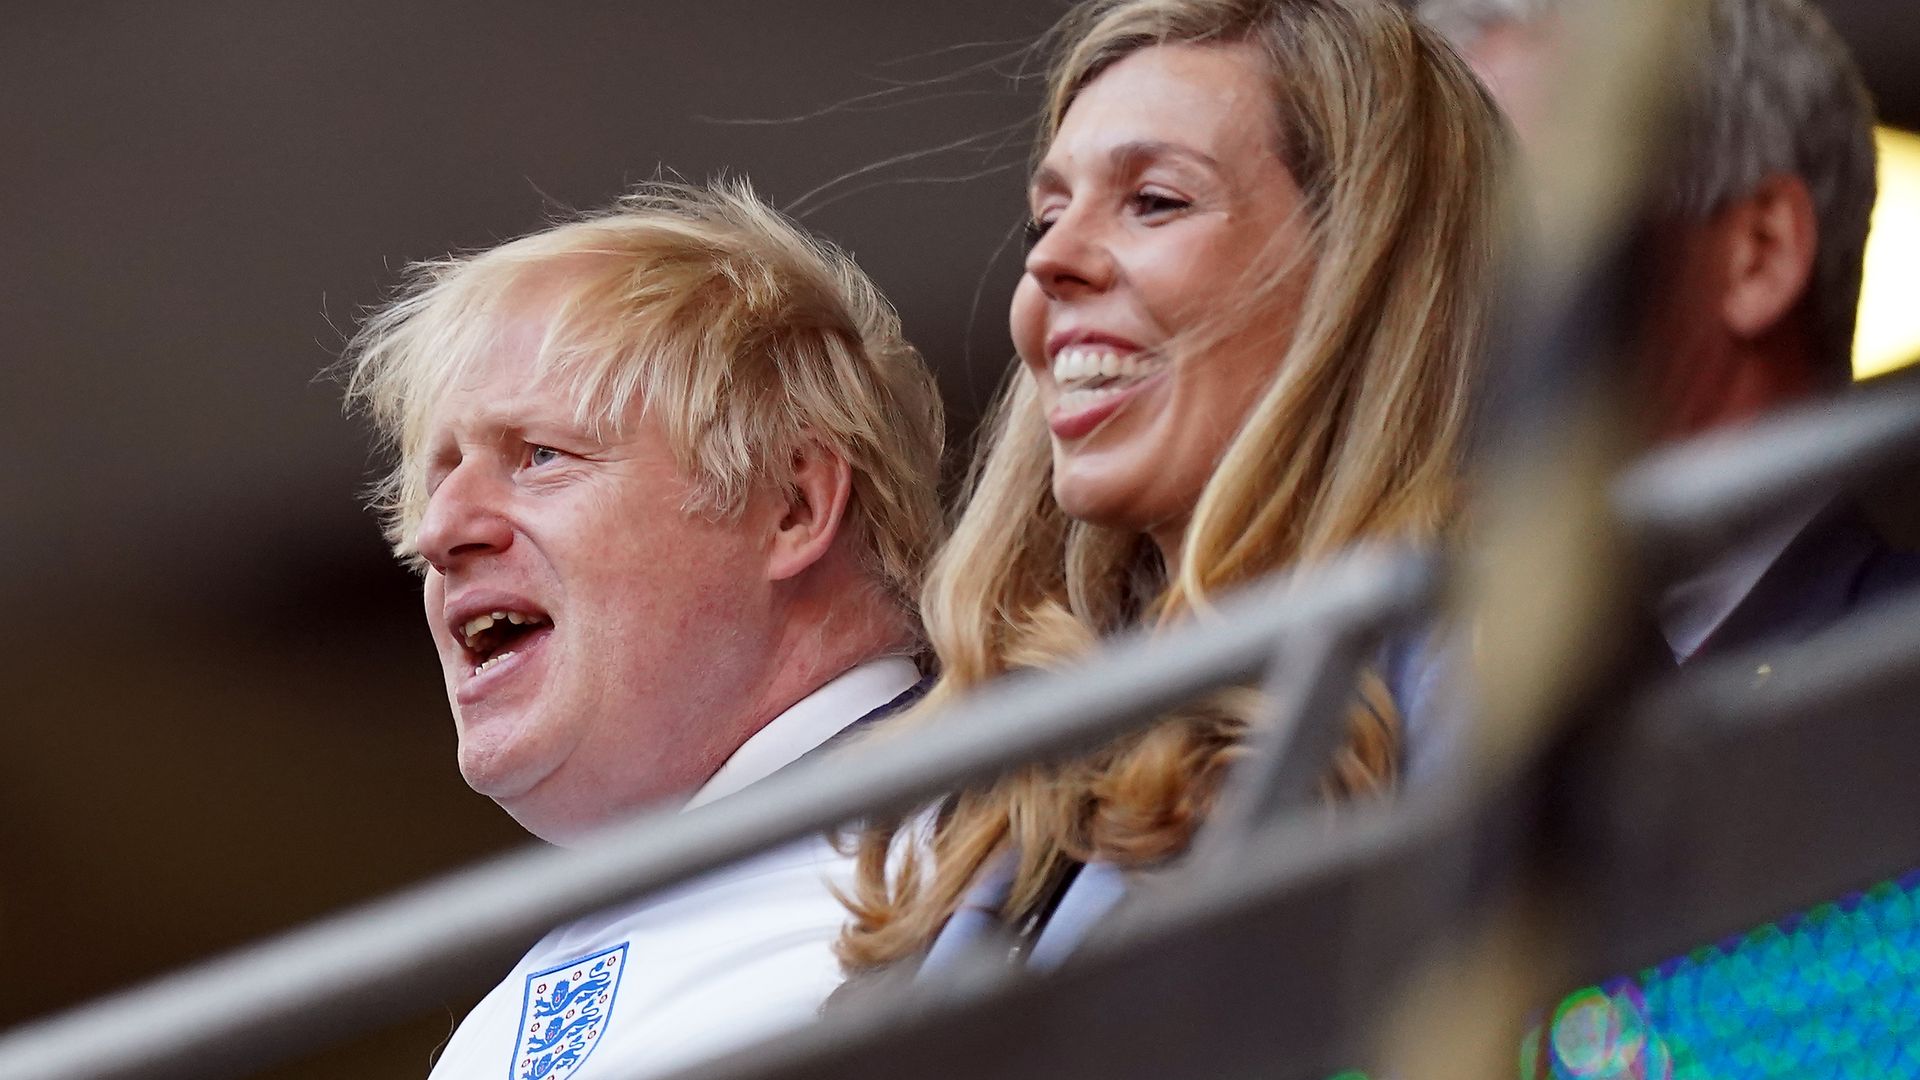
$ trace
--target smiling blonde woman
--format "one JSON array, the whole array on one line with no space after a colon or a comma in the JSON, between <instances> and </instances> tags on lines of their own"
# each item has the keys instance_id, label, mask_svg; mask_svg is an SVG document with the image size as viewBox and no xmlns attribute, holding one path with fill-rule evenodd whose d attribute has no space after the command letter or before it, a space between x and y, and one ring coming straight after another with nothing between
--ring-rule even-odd
<instances>
[{"instance_id":1,"label":"smiling blonde woman","mask_svg":"<svg viewBox=\"0 0 1920 1080\"><path fill-rule=\"evenodd\" d=\"M937 723L941 705L1008 671L1069 665L1115 631L1180 621L1218 592L1372 537L1434 537L1453 513L1482 325L1506 136L1481 87L1443 43L1388 0L1098 0L1080 5L1060 24L1031 188L1030 252L1009 319L1020 360L993 418L954 537L932 566L922 608L942 676L914 718ZM1184 850L1236 752L1250 713L1242 694L1192 707L1078 761L1030 768L945 801L926 836L875 827L860 837L861 876L840 956L856 973L919 957L987 877L989 915L1010 924L1048 902L1080 863L1128 871L1160 864ZM1401 747L1394 708L1377 686L1364 687L1329 792L1351 794L1389 788Z\"/></svg>"}]
</instances>

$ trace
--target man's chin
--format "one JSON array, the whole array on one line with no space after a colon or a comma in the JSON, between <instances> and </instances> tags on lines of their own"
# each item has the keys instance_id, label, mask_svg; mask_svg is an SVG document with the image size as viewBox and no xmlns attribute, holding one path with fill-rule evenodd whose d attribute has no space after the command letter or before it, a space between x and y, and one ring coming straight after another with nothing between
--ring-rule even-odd
<instances>
[{"instance_id":1,"label":"man's chin","mask_svg":"<svg viewBox=\"0 0 1920 1080\"><path fill-rule=\"evenodd\" d=\"M547 783L555 769L505 752L485 752L462 745L459 762L462 776L472 790L491 799L528 832L548 843L564 845L591 831L590 825L581 825L579 812L572 812L553 784Z\"/></svg>"},{"instance_id":2,"label":"man's chin","mask_svg":"<svg viewBox=\"0 0 1920 1080\"><path fill-rule=\"evenodd\" d=\"M572 846L594 832L595 822L585 822L556 808L547 801L534 797L524 797L512 800L496 800L497 804L524 830L543 842L561 847Z\"/></svg>"},{"instance_id":3,"label":"man's chin","mask_svg":"<svg viewBox=\"0 0 1920 1080\"><path fill-rule=\"evenodd\" d=\"M684 790L664 793L627 792L625 797L607 799L608 791L599 788L583 790L573 777L555 779L550 773L541 782L514 786L507 795L485 792L526 831L547 843L569 847L600 831L648 815L681 808L689 796Z\"/></svg>"},{"instance_id":4,"label":"man's chin","mask_svg":"<svg viewBox=\"0 0 1920 1080\"><path fill-rule=\"evenodd\" d=\"M526 755L514 753L511 747L474 747L463 741L459 749L458 766L463 779L472 790L506 806L509 802L523 799L552 771L526 759Z\"/></svg>"}]
</instances>

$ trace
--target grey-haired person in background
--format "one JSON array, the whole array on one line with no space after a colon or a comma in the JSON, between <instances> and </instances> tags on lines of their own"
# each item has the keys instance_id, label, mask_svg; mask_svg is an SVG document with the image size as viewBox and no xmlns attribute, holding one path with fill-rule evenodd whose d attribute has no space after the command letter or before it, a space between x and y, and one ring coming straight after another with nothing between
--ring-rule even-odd
<instances>
[{"instance_id":1,"label":"grey-haired person in background","mask_svg":"<svg viewBox=\"0 0 1920 1080\"><path fill-rule=\"evenodd\" d=\"M1820 13L1802 0L1707 0L1705 38L1678 80L1684 103L1680 131L1653 207L1663 276L1644 375L1653 392L1652 436L1666 442L1735 427L1777 408L1844 392L1851 384L1851 355L1865 247L1877 185L1873 103L1845 45ZM1889 594L1920 585L1920 558L1892 551L1847 498L1811 499L1708 551L1667 559L1650 607L1677 662L1737 650L1762 650L1799 641ZM1546 124L1577 0L1421 0L1420 14L1462 50L1532 149Z\"/></svg>"}]
</instances>

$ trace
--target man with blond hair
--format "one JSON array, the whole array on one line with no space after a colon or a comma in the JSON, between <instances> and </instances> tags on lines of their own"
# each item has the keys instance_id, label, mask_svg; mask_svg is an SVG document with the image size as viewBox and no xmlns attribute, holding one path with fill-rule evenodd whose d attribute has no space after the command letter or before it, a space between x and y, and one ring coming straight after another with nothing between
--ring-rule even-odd
<instances>
[{"instance_id":1,"label":"man with blond hair","mask_svg":"<svg viewBox=\"0 0 1920 1080\"><path fill-rule=\"evenodd\" d=\"M920 640L911 600L940 516L934 493L943 422L931 376L872 283L843 254L812 240L743 187L650 184L608 209L475 254L416 265L402 294L370 317L349 348L349 396L370 414L398 457L377 498L396 552L422 571L426 614L454 716L462 776L540 838L564 845L604 824L652 807L697 807L757 781L912 696ZM847 867L823 839L797 844L553 931L462 1023L433 1072L434 1077L584 1078L653 1075L808 1019L839 980L830 948L845 914L829 888Z\"/></svg>"}]
</instances>

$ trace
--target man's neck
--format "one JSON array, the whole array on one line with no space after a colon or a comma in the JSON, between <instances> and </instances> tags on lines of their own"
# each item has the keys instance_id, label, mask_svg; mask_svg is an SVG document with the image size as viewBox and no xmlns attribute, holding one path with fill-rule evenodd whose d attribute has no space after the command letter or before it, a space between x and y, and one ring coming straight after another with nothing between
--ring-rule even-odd
<instances>
[{"instance_id":1,"label":"man's neck","mask_svg":"<svg viewBox=\"0 0 1920 1080\"><path fill-rule=\"evenodd\" d=\"M747 715L755 719L740 735L739 744L799 701L864 662L889 655L910 655L915 639L906 615L882 589L865 577L835 576L840 579L810 583L785 599L780 629L770 649L769 675Z\"/></svg>"},{"instance_id":2,"label":"man's neck","mask_svg":"<svg viewBox=\"0 0 1920 1080\"><path fill-rule=\"evenodd\" d=\"M919 681L919 672L911 660L901 655L860 662L787 708L746 739L683 807L690 810L743 789L813 752L865 718L896 701Z\"/></svg>"},{"instance_id":3,"label":"man's neck","mask_svg":"<svg viewBox=\"0 0 1920 1080\"><path fill-rule=\"evenodd\" d=\"M1778 409L1815 398L1822 393L1817 360L1812 354L1810 339L1796 320L1754 340L1724 339L1662 360L1669 374L1664 396L1668 402L1668 417L1658 434L1661 442L1679 441L1722 429L1742 426Z\"/></svg>"}]
</instances>

